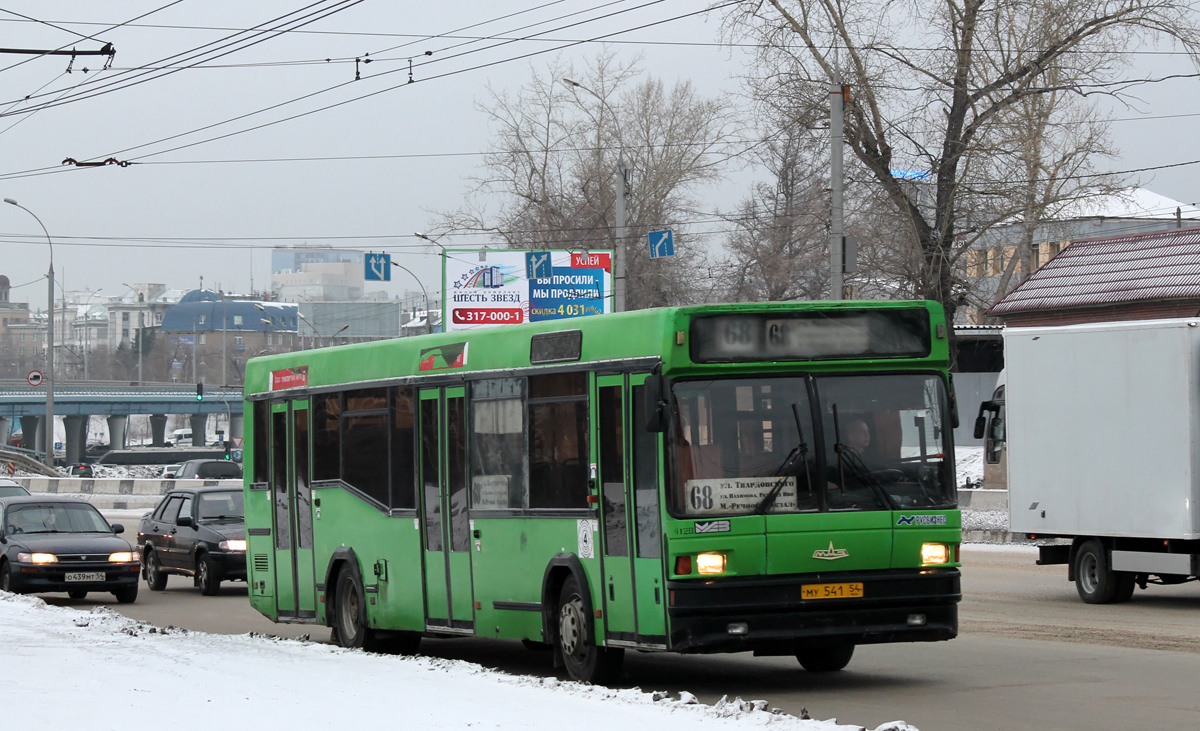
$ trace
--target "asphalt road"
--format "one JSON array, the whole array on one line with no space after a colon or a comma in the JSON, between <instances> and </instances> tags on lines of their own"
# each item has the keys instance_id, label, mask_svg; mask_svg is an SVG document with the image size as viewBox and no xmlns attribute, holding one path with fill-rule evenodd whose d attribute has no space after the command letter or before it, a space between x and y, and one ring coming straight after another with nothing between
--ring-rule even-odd
<instances>
[{"instance_id":1,"label":"asphalt road","mask_svg":"<svg viewBox=\"0 0 1200 731\"><path fill-rule=\"evenodd\" d=\"M873 727L892 720L905 720L924 731L1044 729L1200 729L1200 694L1196 693L1196 678L1200 678L1200 587L1196 583L1138 591L1128 605L1084 606L1066 579L1065 567L1036 567L1031 552L996 551L966 547L959 638L943 643L860 647L846 671L823 675L806 673L790 658L755 658L749 655L695 656L627 653L622 685L650 690L690 691L709 704L725 696L764 700L789 712ZM244 583L225 584L219 597L202 597L186 578L172 577L164 593L142 591L136 604L120 606L105 594L74 603L62 595L46 595L50 603L85 608L103 603L133 618L160 625L223 633L257 632L327 641L329 631L323 627L275 625L249 608ZM513 673L553 675L549 653L531 652L512 642L465 639L423 641L422 653L466 660Z\"/></svg>"}]
</instances>

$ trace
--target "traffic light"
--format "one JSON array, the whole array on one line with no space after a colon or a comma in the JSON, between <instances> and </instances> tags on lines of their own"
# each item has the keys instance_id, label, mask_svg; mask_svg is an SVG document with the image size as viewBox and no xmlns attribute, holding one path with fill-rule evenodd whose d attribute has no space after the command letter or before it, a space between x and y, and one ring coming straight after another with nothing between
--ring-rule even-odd
<instances>
[{"instance_id":1,"label":"traffic light","mask_svg":"<svg viewBox=\"0 0 1200 731\"><path fill-rule=\"evenodd\" d=\"M224 456L224 460L232 460L231 452L231 448L232 442L229 440L225 440L223 443L225 451Z\"/></svg>"},{"instance_id":2,"label":"traffic light","mask_svg":"<svg viewBox=\"0 0 1200 731\"><path fill-rule=\"evenodd\" d=\"M203 383L196 383L196 395L195 397L197 401L202 401L204 397L203 395L204 391L204 387Z\"/></svg>"}]
</instances>

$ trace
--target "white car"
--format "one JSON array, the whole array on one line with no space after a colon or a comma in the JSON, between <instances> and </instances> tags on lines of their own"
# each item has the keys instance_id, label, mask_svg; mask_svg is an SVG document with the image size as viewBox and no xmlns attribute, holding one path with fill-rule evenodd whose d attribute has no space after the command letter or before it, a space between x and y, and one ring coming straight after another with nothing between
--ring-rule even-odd
<instances>
[{"instance_id":1,"label":"white car","mask_svg":"<svg viewBox=\"0 0 1200 731\"><path fill-rule=\"evenodd\" d=\"M160 479L174 479L177 472L181 465L181 464L173 464L165 466L159 476Z\"/></svg>"}]
</instances>

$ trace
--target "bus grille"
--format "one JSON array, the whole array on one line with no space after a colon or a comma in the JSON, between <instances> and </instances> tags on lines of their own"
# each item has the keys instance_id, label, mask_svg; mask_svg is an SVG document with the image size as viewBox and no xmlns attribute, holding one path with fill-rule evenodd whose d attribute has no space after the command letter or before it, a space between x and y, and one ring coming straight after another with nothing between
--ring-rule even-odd
<instances>
[{"instance_id":1,"label":"bus grille","mask_svg":"<svg viewBox=\"0 0 1200 731\"><path fill-rule=\"evenodd\" d=\"M267 572L269 568L269 558L267 554L254 554L254 570L257 572Z\"/></svg>"}]
</instances>

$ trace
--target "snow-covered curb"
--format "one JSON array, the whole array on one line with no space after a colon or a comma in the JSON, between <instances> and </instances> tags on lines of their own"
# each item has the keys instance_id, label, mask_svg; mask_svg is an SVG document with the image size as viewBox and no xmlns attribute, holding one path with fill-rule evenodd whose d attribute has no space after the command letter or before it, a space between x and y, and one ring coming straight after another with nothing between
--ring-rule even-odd
<instances>
[{"instance_id":1,"label":"snow-covered curb","mask_svg":"<svg viewBox=\"0 0 1200 731\"><path fill-rule=\"evenodd\" d=\"M4 638L6 665L20 671L7 674L0 691L0 702L8 728L71 729L115 725L169 724L173 731L204 730L226 726L299 729L368 727L419 729L510 728L560 730L564 728L633 731L668 731L672 729L768 727L782 731L861 731L863 727L799 718L768 708L767 701L733 699L706 706L686 692L679 698L633 689L611 689L546 678L508 675L460 660L378 655L307 642L252 635L218 635L159 628L100 607L90 612L48 605L39 599L0 592L0 630ZM917 731L899 720L879 726L875 731ZM70 702L47 705L47 689Z\"/></svg>"}]
</instances>

